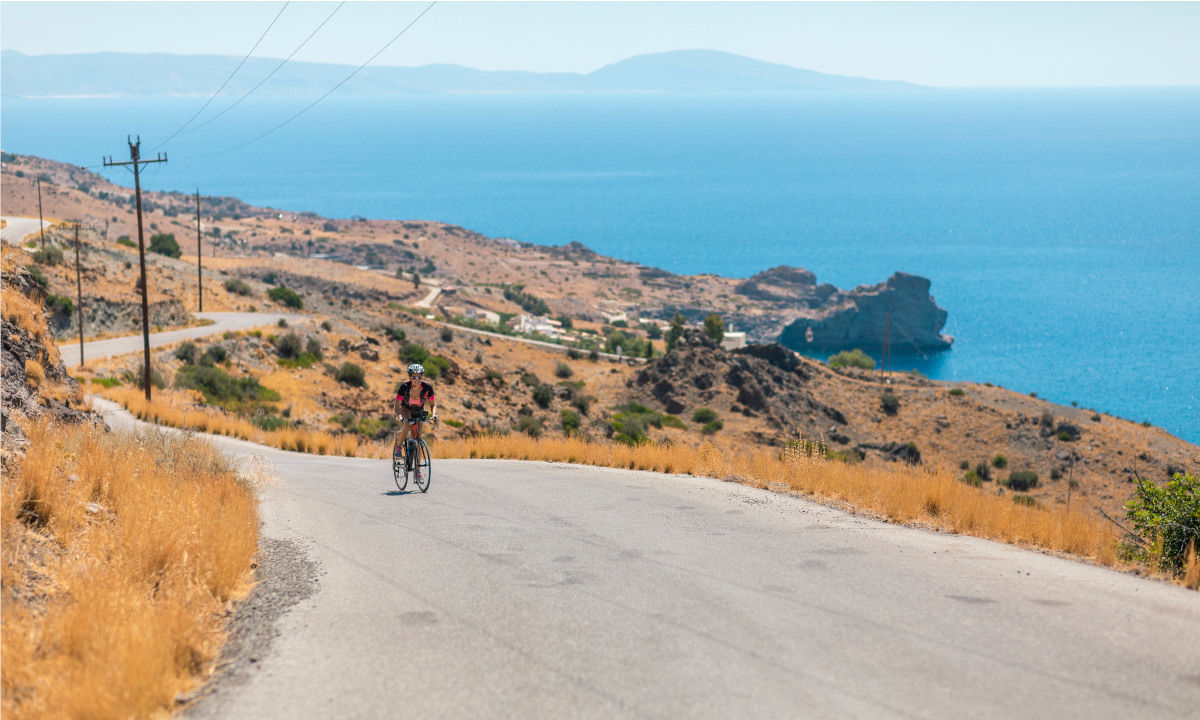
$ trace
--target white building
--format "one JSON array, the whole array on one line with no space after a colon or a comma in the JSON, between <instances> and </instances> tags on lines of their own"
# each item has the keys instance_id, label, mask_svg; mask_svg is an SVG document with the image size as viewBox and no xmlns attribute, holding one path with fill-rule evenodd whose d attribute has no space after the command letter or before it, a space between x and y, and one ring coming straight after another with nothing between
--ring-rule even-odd
<instances>
[{"instance_id":1,"label":"white building","mask_svg":"<svg viewBox=\"0 0 1200 720\"><path fill-rule=\"evenodd\" d=\"M744 347L746 346L746 332L736 332L732 330L732 325L729 325L725 333L721 342L721 347L727 350L731 350Z\"/></svg>"},{"instance_id":2,"label":"white building","mask_svg":"<svg viewBox=\"0 0 1200 720\"><path fill-rule=\"evenodd\" d=\"M500 316L498 313L484 309L471 306L467 306L463 313L466 318L494 324L499 324L500 320Z\"/></svg>"}]
</instances>

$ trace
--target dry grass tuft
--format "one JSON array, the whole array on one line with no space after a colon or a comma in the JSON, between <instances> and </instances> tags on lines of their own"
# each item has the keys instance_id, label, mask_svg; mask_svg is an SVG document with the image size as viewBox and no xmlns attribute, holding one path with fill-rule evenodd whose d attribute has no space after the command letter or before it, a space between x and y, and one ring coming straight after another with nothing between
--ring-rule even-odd
<instances>
[{"instance_id":1,"label":"dry grass tuft","mask_svg":"<svg viewBox=\"0 0 1200 720\"><path fill-rule=\"evenodd\" d=\"M27 385L32 389L37 389L41 384L45 378L45 372L41 364L34 360L30 359L25 361L25 367L24 367Z\"/></svg>"},{"instance_id":2,"label":"dry grass tuft","mask_svg":"<svg viewBox=\"0 0 1200 720\"><path fill-rule=\"evenodd\" d=\"M174 706L175 698L209 672L224 635L220 617L230 602L248 591L249 572L257 547L257 501L253 490L241 482L226 459L206 440L151 432L139 435L108 432L88 426L59 426L43 421L27 425L28 454L4 480L0 509L3 534L2 708L5 718L122 717L154 715Z\"/></svg>"}]
</instances>

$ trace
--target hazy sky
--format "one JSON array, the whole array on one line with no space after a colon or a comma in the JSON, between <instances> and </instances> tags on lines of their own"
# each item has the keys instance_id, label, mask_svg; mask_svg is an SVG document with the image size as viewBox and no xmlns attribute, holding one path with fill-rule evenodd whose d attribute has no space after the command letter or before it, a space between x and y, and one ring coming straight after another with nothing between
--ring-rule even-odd
<instances>
[{"instance_id":1,"label":"hazy sky","mask_svg":"<svg viewBox=\"0 0 1200 720\"><path fill-rule=\"evenodd\" d=\"M636 54L680 49L711 48L818 71L943 86L1118 85L1200 85L1200 2L1135 3L999 3L587 2L441 2L372 64L411 66L433 63L453 63L484 69L586 72ZM0 6L0 45L33 55L109 51L245 55L285 3L153 2L113 3L3 2ZM294 59L359 65L373 54L429 3L348 2ZM332 2L291 2L254 55L284 58L337 6Z\"/></svg>"}]
</instances>

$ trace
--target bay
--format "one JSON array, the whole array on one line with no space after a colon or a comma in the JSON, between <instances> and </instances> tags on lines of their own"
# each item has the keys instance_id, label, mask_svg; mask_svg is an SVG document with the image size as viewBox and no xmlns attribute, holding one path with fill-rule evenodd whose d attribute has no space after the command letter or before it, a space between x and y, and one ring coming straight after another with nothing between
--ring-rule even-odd
<instances>
[{"instance_id":1,"label":"bay","mask_svg":"<svg viewBox=\"0 0 1200 720\"><path fill-rule=\"evenodd\" d=\"M126 133L141 133L143 155L164 149L171 160L147 171L146 188L238 197L249 203L331 216L439 220L488 234L546 245L578 241L605 254L685 273L710 272L740 278L779 264L803 266L842 288L881 281L898 269L931 278L934 299L950 313L946 331L957 339L952 350L934 355L904 354L904 338L895 338L893 369L916 369L936 379L987 381L1041 397L1152 422L1193 443L1200 439L1200 89L940 90L879 94L749 95L476 95L387 98L332 97L266 137L237 147L290 118L310 100L252 98L214 122L156 147L201 106L197 98L83 99L4 99L0 111L4 150L96 167L104 155L127 159ZM127 172L94 168L116 182L132 185ZM198 121L224 108L219 98Z\"/></svg>"}]
</instances>

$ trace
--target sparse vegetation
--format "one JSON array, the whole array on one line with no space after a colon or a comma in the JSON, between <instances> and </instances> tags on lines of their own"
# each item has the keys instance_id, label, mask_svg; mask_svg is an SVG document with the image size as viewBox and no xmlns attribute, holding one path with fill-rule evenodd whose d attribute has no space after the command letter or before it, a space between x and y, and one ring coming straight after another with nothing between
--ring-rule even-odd
<instances>
[{"instance_id":1,"label":"sparse vegetation","mask_svg":"<svg viewBox=\"0 0 1200 720\"><path fill-rule=\"evenodd\" d=\"M555 372L555 376L563 379L570 378L574 373L572 369L568 364L562 362L556 363Z\"/></svg>"},{"instance_id":2,"label":"sparse vegetation","mask_svg":"<svg viewBox=\"0 0 1200 720\"><path fill-rule=\"evenodd\" d=\"M1004 483L1011 489L1017 492L1025 492L1038 486L1039 477L1037 473L1031 470L1023 470L1012 472Z\"/></svg>"},{"instance_id":3,"label":"sparse vegetation","mask_svg":"<svg viewBox=\"0 0 1200 720\"><path fill-rule=\"evenodd\" d=\"M173 234L160 233L151 235L149 245L147 251L174 258L179 258L182 254L178 243Z\"/></svg>"},{"instance_id":4,"label":"sparse vegetation","mask_svg":"<svg viewBox=\"0 0 1200 720\"><path fill-rule=\"evenodd\" d=\"M267 295L272 301L282 304L289 308L300 309L303 307L303 302L300 296L296 292L285 286L279 286L269 289Z\"/></svg>"},{"instance_id":5,"label":"sparse vegetation","mask_svg":"<svg viewBox=\"0 0 1200 720\"><path fill-rule=\"evenodd\" d=\"M1162 571L1185 576L1185 584L1200 590L1200 563L1197 559L1197 552L1200 548L1200 479L1183 473L1177 473L1162 487L1146 479L1138 479L1135 497L1126 504L1127 516L1137 534L1124 542L1124 549L1129 556L1156 567Z\"/></svg>"},{"instance_id":6,"label":"sparse vegetation","mask_svg":"<svg viewBox=\"0 0 1200 720\"><path fill-rule=\"evenodd\" d=\"M540 407L544 409L549 407L554 397L553 389L550 385L542 383L533 389L532 396L534 402Z\"/></svg>"},{"instance_id":7,"label":"sparse vegetation","mask_svg":"<svg viewBox=\"0 0 1200 720\"><path fill-rule=\"evenodd\" d=\"M691 417L692 421L698 423L703 424L711 422L717 419L718 416L715 410L702 407L695 410Z\"/></svg>"},{"instance_id":8,"label":"sparse vegetation","mask_svg":"<svg viewBox=\"0 0 1200 720\"><path fill-rule=\"evenodd\" d=\"M229 279L224 282L224 288L229 292L237 295L248 296L254 294L249 286L242 279L234 277Z\"/></svg>"},{"instance_id":9,"label":"sparse vegetation","mask_svg":"<svg viewBox=\"0 0 1200 720\"><path fill-rule=\"evenodd\" d=\"M359 366L350 362L344 362L340 368L338 368L335 374L335 378L338 382L355 387L365 387L366 385L364 370Z\"/></svg>"},{"instance_id":10,"label":"sparse vegetation","mask_svg":"<svg viewBox=\"0 0 1200 720\"><path fill-rule=\"evenodd\" d=\"M853 350L840 352L830 357L828 363L830 367L835 369L848 368L856 368L868 370L874 370L876 361L860 349L853 349Z\"/></svg>"},{"instance_id":11,"label":"sparse vegetation","mask_svg":"<svg viewBox=\"0 0 1200 720\"><path fill-rule=\"evenodd\" d=\"M704 324L704 333L711 339L719 343L723 339L725 330L722 318L714 313L710 313L705 317Z\"/></svg>"},{"instance_id":12,"label":"sparse vegetation","mask_svg":"<svg viewBox=\"0 0 1200 720\"><path fill-rule=\"evenodd\" d=\"M998 469L1002 469L1006 468L1008 463L1006 457L1002 454L997 454L992 457L990 462L992 466Z\"/></svg>"},{"instance_id":13,"label":"sparse vegetation","mask_svg":"<svg viewBox=\"0 0 1200 720\"><path fill-rule=\"evenodd\" d=\"M960 397L965 395L964 389L960 388L951 388L948 394L951 396Z\"/></svg>"},{"instance_id":14,"label":"sparse vegetation","mask_svg":"<svg viewBox=\"0 0 1200 720\"><path fill-rule=\"evenodd\" d=\"M895 415L898 411L900 407L900 401L897 396L889 392L884 394L880 398L880 407L887 415Z\"/></svg>"},{"instance_id":15,"label":"sparse vegetation","mask_svg":"<svg viewBox=\"0 0 1200 720\"><path fill-rule=\"evenodd\" d=\"M116 239L117 244L131 248L137 248L137 245L129 236L123 235Z\"/></svg>"},{"instance_id":16,"label":"sparse vegetation","mask_svg":"<svg viewBox=\"0 0 1200 720\"><path fill-rule=\"evenodd\" d=\"M37 263L49 266L54 266L62 263L65 258L61 249L53 246L48 247L34 251L31 258Z\"/></svg>"}]
</instances>

